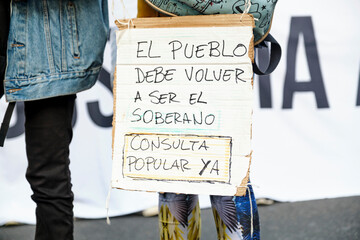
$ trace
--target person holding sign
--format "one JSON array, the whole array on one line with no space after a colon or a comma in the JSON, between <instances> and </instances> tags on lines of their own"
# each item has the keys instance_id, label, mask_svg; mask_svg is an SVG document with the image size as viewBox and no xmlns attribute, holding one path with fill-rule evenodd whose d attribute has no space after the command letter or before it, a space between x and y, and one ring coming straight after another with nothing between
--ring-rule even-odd
<instances>
[{"instance_id":1,"label":"person holding sign","mask_svg":"<svg viewBox=\"0 0 360 240\"><path fill-rule=\"evenodd\" d=\"M185 0L179 1L175 0L169 1L138 0L138 17L159 17L165 14L170 16L189 15L239 13L248 12L257 18L256 27L254 31L255 44L261 43L269 32L272 15L276 2L262 1L253 0L252 3L255 7L251 8L250 1L228 1L225 3L222 1L205 1ZM217 230L217 235L218 239L247 239L256 240L260 239L260 234L259 217L254 192L249 182L244 196L225 196L211 195L210 198L215 222ZM200 239L201 231L199 202L197 195L187 194L166 193L159 193L159 217L160 239ZM236 73L232 79L241 81L242 79L237 77L242 73ZM175 46L179 42L170 42ZM257 7L261 4L261 8ZM192 76L188 74L187 77Z\"/></svg>"}]
</instances>

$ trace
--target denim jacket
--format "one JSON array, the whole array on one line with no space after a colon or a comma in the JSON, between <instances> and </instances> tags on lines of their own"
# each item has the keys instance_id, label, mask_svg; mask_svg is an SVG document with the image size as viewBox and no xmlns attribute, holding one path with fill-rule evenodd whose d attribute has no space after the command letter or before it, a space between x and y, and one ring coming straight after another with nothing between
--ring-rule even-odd
<instances>
[{"instance_id":1,"label":"denim jacket","mask_svg":"<svg viewBox=\"0 0 360 240\"><path fill-rule=\"evenodd\" d=\"M41 0L12 0L11 7L11 16L7 55L7 66L5 76L4 85L6 100L10 102L33 100L77 93L90 88L94 85L102 65L104 50L109 28L108 19L108 9L107 0Z\"/></svg>"}]
</instances>

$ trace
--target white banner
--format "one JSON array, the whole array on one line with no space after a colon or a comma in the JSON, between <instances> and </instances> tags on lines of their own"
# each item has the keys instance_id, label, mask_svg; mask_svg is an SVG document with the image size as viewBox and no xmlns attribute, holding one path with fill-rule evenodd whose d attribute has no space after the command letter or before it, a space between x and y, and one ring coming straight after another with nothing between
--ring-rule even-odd
<instances>
[{"instance_id":1,"label":"white banner","mask_svg":"<svg viewBox=\"0 0 360 240\"><path fill-rule=\"evenodd\" d=\"M253 154L250 177L257 197L266 197L282 201L292 201L360 195L360 186L358 182L358 171L360 167L360 123L360 49L357 45L360 41L360 34L356 27L360 21L360 17L356 10L360 8L359 0L349 0L344 7L333 10L332 6L337 6L338 1L330 0L326 2L306 0L300 1L279 1L276 8L271 33L281 44L283 52L282 59L276 71L268 77L254 78L254 89L253 140L252 144ZM73 139L71 147L71 167L75 200L75 217L96 218L106 216L105 201L109 190L111 175L111 144L113 100L110 80L114 65L116 48L114 31L113 30L105 52L105 63L97 84L91 89L78 95ZM8 221L17 221L27 223L35 223L35 205L30 198L31 190L25 179L26 164L22 104L18 104L12 119L10 130L4 148L0 149L0 225ZM126 214L157 205L157 194L117 190L111 190L110 216ZM128 0L125 4L131 16L136 16L136 1ZM2 118L6 105L1 98L0 105L0 117ZM202 196L202 206L208 206L208 196ZM262 51L256 55L266 60Z\"/></svg>"}]
</instances>

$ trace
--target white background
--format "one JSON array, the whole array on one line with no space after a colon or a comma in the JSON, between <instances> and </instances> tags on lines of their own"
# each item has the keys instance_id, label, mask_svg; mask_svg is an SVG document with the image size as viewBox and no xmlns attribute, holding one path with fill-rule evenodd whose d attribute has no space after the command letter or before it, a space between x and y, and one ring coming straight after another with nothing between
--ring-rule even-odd
<instances>
[{"instance_id":1,"label":"white background","mask_svg":"<svg viewBox=\"0 0 360 240\"><path fill-rule=\"evenodd\" d=\"M348 0L339 6L339 2L334 0L324 2L307 0L302 1L282 0L277 5L271 33L282 44L283 56L279 66L271 76L272 108L260 108L257 77L255 80L255 106L253 118L253 157L251 171L251 178L257 198L265 197L283 201L294 201L360 195L360 182L358 173L360 169L360 106L356 106L356 101L359 81L360 49L358 45L360 41L360 33L357 26L360 21L358 11L360 4L359 0ZM106 216L105 203L109 188L111 176L111 128L99 128L91 121L85 104L91 101L99 101L101 111L103 115L112 115L112 93L98 82L93 88L78 95L77 103L78 117L74 130L74 136L71 148L71 166L75 199L75 217L97 218ZM283 93L286 69L287 49L291 17L310 16L314 27L320 64L327 97L330 107L318 110L313 92L295 92L292 109L282 109ZM30 198L31 190L25 179L26 161L24 139L24 134L19 137L6 140L4 148L0 149L0 225L10 221L29 223L35 223L35 205ZM125 191L115 189L111 191L110 216L126 214L157 205L157 194ZM310 79L304 44L300 39L298 49L296 68L296 79L306 81ZM106 47L104 68L108 71L112 70L110 45ZM136 0L127 0L125 3L130 16L136 16ZM201 206L209 206L208 196L201 196ZM1 119L6 105L1 98L0 105ZM118 17L122 15L120 5L115 8L114 14ZM11 123L17 121L15 113Z\"/></svg>"}]
</instances>

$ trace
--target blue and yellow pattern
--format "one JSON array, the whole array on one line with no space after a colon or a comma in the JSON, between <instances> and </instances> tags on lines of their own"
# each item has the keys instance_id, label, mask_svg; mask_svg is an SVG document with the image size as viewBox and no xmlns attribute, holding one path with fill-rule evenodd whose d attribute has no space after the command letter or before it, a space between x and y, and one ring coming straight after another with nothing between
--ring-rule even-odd
<instances>
[{"instance_id":1,"label":"blue and yellow pattern","mask_svg":"<svg viewBox=\"0 0 360 240\"><path fill-rule=\"evenodd\" d=\"M217 232L217 236L219 240L260 240L260 234L259 217L255 197L251 186L249 185L246 196L210 196L213 214ZM201 223L199 203L197 195L192 195L168 193L159 194L159 214L160 240L199 240L201 236Z\"/></svg>"}]
</instances>

